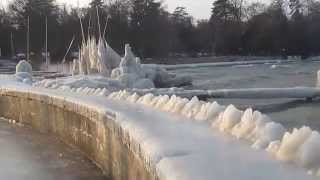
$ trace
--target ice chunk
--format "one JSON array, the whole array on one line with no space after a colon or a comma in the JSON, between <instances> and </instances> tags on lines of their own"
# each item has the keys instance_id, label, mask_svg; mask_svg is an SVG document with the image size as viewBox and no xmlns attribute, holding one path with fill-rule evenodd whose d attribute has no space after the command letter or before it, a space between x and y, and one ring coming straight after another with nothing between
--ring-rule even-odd
<instances>
[{"instance_id":1,"label":"ice chunk","mask_svg":"<svg viewBox=\"0 0 320 180\"><path fill-rule=\"evenodd\" d=\"M181 113L181 112L186 104L189 102L188 99L184 98L185 99L179 98L178 97L177 101L174 106L170 112L173 112L178 114Z\"/></svg>"},{"instance_id":2,"label":"ice chunk","mask_svg":"<svg viewBox=\"0 0 320 180\"><path fill-rule=\"evenodd\" d=\"M157 102L154 107L157 109L162 109L164 106L169 100L170 99L169 96L165 95L164 96L160 96L159 100Z\"/></svg>"},{"instance_id":3,"label":"ice chunk","mask_svg":"<svg viewBox=\"0 0 320 180\"><path fill-rule=\"evenodd\" d=\"M308 137L312 134L312 130L308 127L303 127L299 129L297 129L295 128L292 133L286 132L282 140L281 146L280 146L279 150L276 155L279 160L286 161L293 161L297 160L297 154L299 150L299 149L305 142Z\"/></svg>"},{"instance_id":4,"label":"ice chunk","mask_svg":"<svg viewBox=\"0 0 320 180\"><path fill-rule=\"evenodd\" d=\"M23 60L19 62L16 66L16 72L15 76L17 80L26 84L31 85L32 85L32 66L27 61Z\"/></svg>"},{"instance_id":5,"label":"ice chunk","mask_svg":"<svg viewBox=\"0 0 320 180\"><path fill-rule=\"evenodd\" d=\"M273 122L270 122L265 125L265 126L258 134L257 140L256 141L253 145L253 148L258 149L263 149L267 148L270 142L276 141L281 139L286 131L286 130L281 124Z\"/></svg>"},{"instance_id":6,"label":"ice chunk","mask_svg":"<svg viewBox=\"0 0 320 180\"><path fill-rule=\"evenodd\" d=\"M216 118L225 108L225 107L220 105L216 102L213 102L213 104L212 102L208 108L207 113L207 120L211 122L213 122Z\"/></svg>"},{"instance_id":7,"label":"ice chunk","mask_svg":"<svg viewBox=\"0 0 320 180\"><path fill-rule=\"evenodd\" d=\"M19 73L27 73L32 74L32 67L30 63L24 60L21 60L16 66L16 74Z\"/></svg>"},{"instance_id":8,"label":"ice chunk","mask_svg":"<svg viewBox=\"0 0 320 180\"><path fill-rule=\"evenodd\" d=\"M153 99L154 99L154 95L152 94L147 94L145 95L139 98L141 99L137 100L137 103L144 104L142 105L150 106Z\"/></svg>"},{"instance_id":9,"label":"ice chunk","mask_svg":"<svg viewBox=\"0 0 320 180\"><path fill-rule=\"evenodd\" d=\"M229 105L226 109L222 116L222 120L220 125L219 126L220 131L224 132L231 131L233 127L241 121L242 111L241 111L234 107L234 105Z\"/></svg>"},{"instance_id":10,"label":"ice chunk","mask_svg":"<svg viewBox=\"0 0 320 180\"><path fill-rule=\"evenodd\" d=\"M186 117L190 118L193 118L199 110L200 109L202 104L201 103L198 98L198 96L197 98L196 96L192 98L185 106L182 111L182 115L183 113Z\"/></svg>"},{"instance_id":11,"label":"ice chunk","mask_svg":"<svg viewBox=\"0 0 320 180\"><path fill-rule=\"evenodd\" d=\"M208 111L211 104L212 103L204 103L201 107L199 111L195 116L194 119L198 121L207 121L208 117Z\"/></svg>"},{"instance_id":12,"label":"ice chunk","mask_svg":"<svg viewBox=\"0 0 320 180\"><path fill-rule=\"evenodd\" d=\"M247 139L251 141L252 142L256 142L258 140L260 132L263 131L264 128L267 123L271 122L271 120L268 116L264 115L257 111L255 111L253 115L253 118L255 122L255 127L253 131L249 134L248 135Z\"/></svg>"},{"instance_id":13,"label":"ice chunk","mask_svg":"<svg viewBox=\"0 0 320 180\"><path fill-rule=\"evenodd\" d=\"M320 167L320 135L319 133L314 131L310 136L303 144L300 149L299 154L299 160L304 167L310 169L314 171L318 170Z\"/></svg>"},{"instance_id":14,"label":"ice chunk","mask_svg":"<svg viewBox=\"0 0 320 180\"><path fill-rule=\"evenodd\" d=\"M249 134L254 130L255 126L255 120L253 116L253 110L250 108L245 111L241 119L241 122L234 127L232 131L232 135L233 135L239 139L242 138L246 139L248 135Z\"/></svg>"}]
</instances>

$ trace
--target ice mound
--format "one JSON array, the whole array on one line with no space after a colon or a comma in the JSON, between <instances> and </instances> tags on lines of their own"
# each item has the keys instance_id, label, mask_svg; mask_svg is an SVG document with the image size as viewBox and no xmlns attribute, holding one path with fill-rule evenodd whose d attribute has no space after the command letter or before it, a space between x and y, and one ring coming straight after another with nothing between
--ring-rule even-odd
<instances>
[{"instance_id":1,"label":"ice mound","mask_svg":"<svg viewBox=\"0 0 320 180\"><path fill-rule=\"evenodd\" d=\"M114 80L108 79L102 76L90 76L76 75L78 76L60 78L54 79L46 79L35 83L32 85L39 87L43 87L53 89L58 89L63 86L68 86L70 90L71 89L77 89L77 90L73 92L82 92L83 90L84 89L89 88L98 89L98 88L102 89L106 89L111 92L118 91L124 88L126 88L119 82Z\"/></svg>"},{"instance_id":2,"label":"ice mound","mask_svg":"<svg viewBox=\"0 0 320 180\"><path fill-rule=\"evenodd\" d=\"M193 118L197 113L200 109L202 104L197 97L193 97L184 107L181 112L182 114L186 114L184 115L189 118Z\"/></svg>"},{"instance_id":3,"label":"ice mound","mask_svg":"<svg viewBox=\"0 0 320 180\"><path fill-rule=\"evenodd\" d=\"M141 65L140 59L134 55L129 44L125 44L125 56L122 58L110 47L106 41L100 38L96 44L96 38L89 37L87 41L82 44L79 55L79 60L74 60L72 68L72 75L91 75L98 74L111 79L121 82L124 87L129 88L144 89L148 89L156 87L174 87L190 85L192 83L192 79L190 77L180 76L173 74L168 73L167 71L160 67L156 66L147 66Z\"/></svg>"},{"instance_id":4,"label":"ice mound","mask_svg":"<svg viewBox=\"0 0 320 180\"><path fill-rule=\"evenodd\" d=\"M145 73L147 78L153 81L155 85L155 87L160 88L178 87L187 86L192 84L192 78L188 76L181 76L174 74L169 73L164 69L158 66L142 65L141 67L142 69Z\"/></svg>"},{"instance_id":5,"label":"ice mound","mask_svg":"<svg viewBox=\"0 0 320 180\"><path fill-rule=\"evenodd\" d=\"M115 68L112 72L111 74L111 78L112 78L119 81L125 86L129 88L146 89L155 88L154 84L151 80L146 78L146 74L144 72L141 68L141 65L139 61L134 55L129 44L126 44L125 49L125 55L122 59L120 63L119 68Z\"/></svg>"},{"instance_id":6,"label":"ice mound","mask_svg":"<svg viewBox=\"0 0 320 180\"><path fill-rule=\"evenodd\" d=\"M32 67L30 63L24 60L21 60L16 66L16 73L18 73L22 72L32 74Z\"/></svg>"},{"instance_id":7,"label":"ice mound","mask_svg":"<svg viewBox=\"0 0 320 180\"><path fill-rule=\"evenodd\" d=\"M15 76L16 78L19 82L23 82L23 83L31 85L32 83L32 67L30 63L24 60L21 60L16 66L16 72Z\"/></svg>"},{"instance_id":8,"label":"ice mound","mask_svg":"<svg viewBox=\"0 0 320 180\"><path fill-rule=\"evenodd\" d=\"M229 105L223 113L221 113L218 119L218 120L215 121L212 126L217 128L218 129L223 132L227 132L232 131L233 127L241 121L241 117L243 113L243 112L234 107L234 105Z\"/></svg>"},{"instance_id":9,"label":"ice mound","mask_svg":"<svg viewBox=\"0 0 320 180\"><path fill-rule=\"evenodd\" d=\"M182 86L191 84L191 78L187 77L180 77L176 75L169 73L163 69L157 66L145 66L141 65L139 58L134 55L129 44L126 44L125 49L125 55L122 59L118 68L113 69L111 74L111 78L119 81L123 83L126 87L130 88L143 89L148 89L156 87L171 87Z\"/></svg>"},{"instance_id":10,"label":"ice mound","mask_svg":"<svg viewBox=\"0 0 320 180\"><path fill-rule=\"evenodd\" d=\"M281 139L286 130L281 124L273 122L268 122L258 133L258 135L256 140L252 147L256 149L264 149L268 147L270 143Z\"/></svg>"},{"instance_id":11,"label":"ice mound","mask_svg":"<svg viewBox=\"0 0 320 180\"><path fill-rule=\"evenodd\" d=\"M241 119L240 123L239 123L234 127L232 131L232 135L239 139L248 139L248 137L247 135L251 133L255 128L255 120L253 114L253 110L250 108L245 111Z\"/></svg>"},{"instance_id":12,"label":"ice mound","mask_svg":"<svg viewBox=\"0 0 320 180\"><path fill-rule=\"evenodd\" d=\"M88 37L88 39L85 43L84 41L80 49L79 58L78 62L77 60L73 62L73 69L72 74L74 75L78 74L83 75L93 74L98 73L105 76L106 77L110 77L111 73L111 71L119 65L121 57L110 47L106 41L101 38L100 38L96 44L97 40L93 37Z\"/></svg>"},{"instance_id":13,"label":"ice mound","mask_svg":"<svg viewBox=\"0 0 320 180\"><path fill-rule=\"evenodd\" d=\"M299 150L298 159L304 167L313 171L316 173L320 167L320 134L317 132L312 132L312 133L309 137L304 143Z\"/></svg>"},{"instance_id":14,"label":"ice mound","mask_svg":"<svg viewBox=\"0 0 320 180\"><path fill-rule=\"evenodd\" d=\"M286 161L296 161L297 159L296 160L299 150L299 149L312 133L312 130L308 127L303 127L299 129L294 129L292 133L287 132L284 136L282 140L279 150L276 155L279 160Z\"/></svg>"}]
</instances>

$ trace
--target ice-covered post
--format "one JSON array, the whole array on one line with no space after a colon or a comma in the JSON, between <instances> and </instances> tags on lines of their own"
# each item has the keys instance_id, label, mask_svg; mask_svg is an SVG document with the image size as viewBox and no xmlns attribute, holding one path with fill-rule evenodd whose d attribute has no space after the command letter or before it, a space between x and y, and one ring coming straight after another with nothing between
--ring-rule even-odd
<instances>
[{"instance_id":1,"label":"ice-covered post","mask_svg":"<svg viewBox=\"0 0 320 180\"><path fill-rule=\"evenodd\" d=\"M317 74L317 78L316 87L319 88L320 88L320 70L318 70Z\"/></svg>"},{"instance_id":2,"label":"ice-covered post","mask_svg":"<svg viewBox=\"0 0 320 180\"><path fill-rule=\"evenodd\" d=\"M20 61L16 66L16 73L15 75L18 81L28 84L32 84L32 67L30 63L24 60Z\"/></svg>"},{"instance_id":3,"label":"ice-covered post","mask_svg":"<svg viewBox=\"0 0 320 180\"><path fill-rule=\"evenodd\" d=\"M77 59L74 59L72 63L72 70L71 73L72 71L72 76L79 74L79 63Z\"/></svg>"}]
</instances>

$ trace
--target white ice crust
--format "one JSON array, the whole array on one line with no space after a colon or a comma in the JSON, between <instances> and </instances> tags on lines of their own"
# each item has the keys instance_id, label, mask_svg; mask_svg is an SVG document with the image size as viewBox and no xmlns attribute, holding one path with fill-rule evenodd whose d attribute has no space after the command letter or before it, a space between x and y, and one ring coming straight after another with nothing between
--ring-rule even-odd
<instances>
[{"instance_id":1,"label":"white ice crust","mask_svg":"<svg viewBox=\"0 0 320 180\"><path fill-rule=\"evenodd\" d=\"M273 122L269 117L259 112L248 108L245 112L238 110L235 106L231 105L227 107L222 106L215 102L211 103L207 103L199 100L195 97L190 100L180 98L174 95L170 97L165 95L163 96L156 96L149 94L140 97L136 94L132 94L126 91L121 91L110 94L108 98L116 100L126 101L151 107L155 109L176 114L198 122L206 122L211 125L212 128L224 134L228 134L238 139L244 140L250 143L252 148L260 151L264 150L270 154L276 159L281 161L294 163L306 169L311 174L316 175L320 175L320 136L318 132L312 130L308 127L303 127L299 129L294 129L292 133L288 132L281 124Z\"/></svg>"}]
</instances>

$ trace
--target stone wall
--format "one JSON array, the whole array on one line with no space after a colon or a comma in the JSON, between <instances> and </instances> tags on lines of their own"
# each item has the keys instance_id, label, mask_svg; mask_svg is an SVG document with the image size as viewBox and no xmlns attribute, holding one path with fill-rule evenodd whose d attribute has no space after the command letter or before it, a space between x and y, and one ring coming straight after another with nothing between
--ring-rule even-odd
<instances>
[{"instance_id":1,"label":"stone wall","mask_svg":"<svg viewBox=\"0 0 320 180\"><path fill-rule=\"evenodd\" d=\"M13 119L23 124L26 124L43 133L50 133L55 135L67 144L78 148L103 170L106 176L116 180L155 180L159 179L155 169L151 163L147 163L146 159L140 149L139 143L129 138L129 134L126 134L115 121L116 115L111 112L99 112L98 108L91 107L87 107L83 105L68 101L62 97L45 95L40 93L34 93L2 89L0 92L0 116L10 119Z\"/></svg>"}]
</instances>

